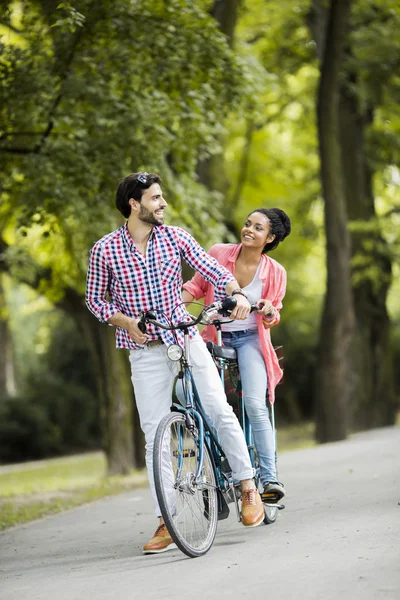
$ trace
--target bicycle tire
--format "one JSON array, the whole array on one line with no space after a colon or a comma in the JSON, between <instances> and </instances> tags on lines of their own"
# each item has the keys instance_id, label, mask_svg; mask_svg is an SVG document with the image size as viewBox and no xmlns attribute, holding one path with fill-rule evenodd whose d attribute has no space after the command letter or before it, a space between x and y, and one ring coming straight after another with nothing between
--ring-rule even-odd
<instances>
[{"instance_id":1,"label":"bicycle tire","mask_svg":"<svg viewBox=\"0 0 400 600\"><path fill-rule=\"evenodd\" d=\"M265 525L272 524L276 521L278 514L278 508L274 506L269 506L264 503L264 517L263 521ZM254 449L254 467L256 468L257 472L255 479L256 486L261 495L263 491L263 485L261 481L259 470L260 469L258 461L258 457L256 449Z\"/></svg>"},{"instance_id":2,"label":"bicycle tire","mask_svg":"<svg viewBox=\"0 0 400 600\"><path fill-rule=\"evenodd\" d=\"M218 516L218 504L216 480L213 465L207 445L204 443L202 478L200 484L194 481L199 457L199 443L197 431L193 432L186 427L184 414L178 413L171 413L163 418L159 425L155 436L153 462L155 486L160 509L169 533L179 549L188 556L193 558L201 556L208 552L214 541L216 533Z\"/></svg>"},{"instance_id":3,"label":"bicycle tire","mask_svg":"<svg viewBox=\"0 0 400 600\"><path fill-rule=\"evenodd\" d=\"M278 514L278 508L274 506L268 506L264 504L264 521L263 519L264 524L269 525L267 524L272 524L276 521Z\"/></svg>"}]
</instances>

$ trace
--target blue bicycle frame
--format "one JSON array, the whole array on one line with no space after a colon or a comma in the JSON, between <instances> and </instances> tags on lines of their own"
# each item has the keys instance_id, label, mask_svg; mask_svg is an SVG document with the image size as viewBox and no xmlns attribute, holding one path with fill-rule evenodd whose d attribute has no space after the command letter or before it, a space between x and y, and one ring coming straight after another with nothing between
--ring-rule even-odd
<instances>
[{"instance_id":1,"label":"blue bicycle frame","mask_svg":"<svg viewBox=\"0 0 400 600\"><path fill-rule=\"evenodd\" d=\"M181 360L181 367L183 372L185 407L180 404L173 403L173 409L185 414L187 420L190 418L195 420L198 431L196 443L198 447L199 453L196 475L196 481L199 482L203 466L204 452L204 443L206 443L210 451L210 455L216 477L217 486L220 491L226 491L232 484L229 477L230 473L227 467L224 472L223 464L228 464L227 460L216 433L208 421L198 393L192 372L190 361L188 337L188 332L185 332L185 354ZM179 459L180 465L182 465L182 458Z\"/></svg>"}]
</instances>

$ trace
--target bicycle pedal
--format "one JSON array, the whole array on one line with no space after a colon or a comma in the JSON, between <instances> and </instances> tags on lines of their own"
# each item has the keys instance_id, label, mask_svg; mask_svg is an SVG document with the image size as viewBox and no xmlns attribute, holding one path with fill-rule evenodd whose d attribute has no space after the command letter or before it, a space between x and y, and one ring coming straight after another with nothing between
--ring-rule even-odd
<instances>
[{"instance_id":1,"label":"bicycle pedal","mask_svg":"<svg viewBox=\"0 0 400 600\"><path fill-rule=\"evenodd\" d=\"M262 501L265 503L275 504L280 500L281 496L278 494L273 492L267 493L269 492L264 492L260 494L261 496Z\"/></svg>"}]
</instances>

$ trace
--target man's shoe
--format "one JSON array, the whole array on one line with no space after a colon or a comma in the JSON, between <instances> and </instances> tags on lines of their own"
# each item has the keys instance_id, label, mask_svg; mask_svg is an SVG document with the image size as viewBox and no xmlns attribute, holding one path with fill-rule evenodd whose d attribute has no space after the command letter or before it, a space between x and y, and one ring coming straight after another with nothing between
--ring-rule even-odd
<instances>
[{"instance_id":1,"label":"man's shoe","mask_svg":"<svg viewBox=\"0 0 400 600\"><path fill-rule=\"evenodd\" d=\"M268 501L267 495L270 497L270 502L277 502L285 496L285 489L283 484L279 482L275 481L276 482L268 482L264 485L263 496L263 501Z\"/></svg>"},{"instance_id":2,"label":"man's shoe","mask_svg":"<svg viewBox=\"0 0 400 600\"><path fill-rule=\"evenodd\" d=\"M173 541L169 533L165 524L161 524L157 529L154 535L150 541L143 547L143 554L150 554L161 553L177 547Z\"/></svg>"},{"instance_id":3,"label":"man's shoe","mask_svg":"<svg viewBox=\"0 0 400 600\"><path fill-rule=\"evenodd\" d=\"M254 487L253 489L242 491L242 508L241 512L242 516L242 522L244 526L251 527L255 527L259 525L263 522L264 518L264 508L259 492Z\"/></svg>"}]
</instances>

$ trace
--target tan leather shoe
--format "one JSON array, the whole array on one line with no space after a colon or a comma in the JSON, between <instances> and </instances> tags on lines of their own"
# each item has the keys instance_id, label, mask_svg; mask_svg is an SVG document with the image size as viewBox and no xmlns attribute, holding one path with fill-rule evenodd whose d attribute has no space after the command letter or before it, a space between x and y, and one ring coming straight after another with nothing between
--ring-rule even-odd
<instances>
[{"instance_id":1,"label":"tan leather shoe","mask_svg":"<svg viewBox=\"0 0 400 600\"><path fill-rule=\"evenodd\" d=\"M146 554L162 553L176 547L176 545L173 541L169 533L165 524L161 524L157 529L154 535L150 541L143 547L143 553Z\"/></svg>"},{"instance_id":2,"label":"tan leather shoe","mask_svg":"<svg viewBox=\"0 0 400 600\"><path fill-rule=\"evenodd\" d=\"M262 501L259 493L254 487L253 489L242 491L242 525L249 527L255 527L259 525L263 522L264 516L264 509Z\"/></svg>"}]
</instances>

